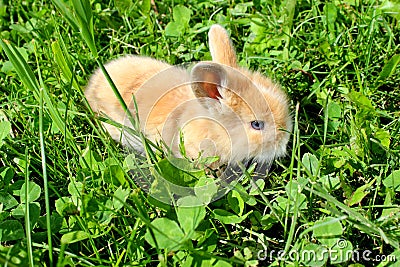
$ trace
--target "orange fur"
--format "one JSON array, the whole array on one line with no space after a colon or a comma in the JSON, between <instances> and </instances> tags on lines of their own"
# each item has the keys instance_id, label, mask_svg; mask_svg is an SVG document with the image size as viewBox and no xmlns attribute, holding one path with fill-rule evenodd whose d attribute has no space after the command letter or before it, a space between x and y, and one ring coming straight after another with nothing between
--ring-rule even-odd
<instances>
[{"instance_id":1,"label":"orange fur","mask_svg":"<svg viewBox=\"0 0 400 267\"><path fill-rule=\"evenodd\" d=\"M179 132L182 131L188 156L195 158L201 153L206 156L220 156L218 164L232 163L251 158L264 162L269 162L275 158L284 155L292 126L287 97L280 87L259 73L238 67L236 56L232 43L225 29L218 25L213 25L209 32L209 42L213 62L201 62L195 65L189 74L188 71L151 58L136 56L128 56L112 61L105 66L110 75L131 111L135 112L132 99L134 94L137 102L141 129L150 140L155 141L162 139L178 157ZM105 114L119 123L130 126L123 111L101 71L97 70L90 79L85 94L93 110ZM114 139L139 151L144 151L140 143L129 143L117 128L104 123L104 125ZM253 120L263 121L265 129L256 130L250 125Z\"/></svg>"}]
</instances>

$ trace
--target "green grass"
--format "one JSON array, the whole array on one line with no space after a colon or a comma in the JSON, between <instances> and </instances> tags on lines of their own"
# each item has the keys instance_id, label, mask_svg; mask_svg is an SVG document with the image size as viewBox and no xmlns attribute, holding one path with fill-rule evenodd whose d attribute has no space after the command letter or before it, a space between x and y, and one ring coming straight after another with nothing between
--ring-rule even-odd
<instances>
[{"instance_id":1,"label":"green grass","mask_svg":"<svg viewBox=\"0 0 400 267\"><path fill-rule=\"evenodd\" d=\"M7 266L222 266L324 266L358 264L352 266L396 266L394 259L400 259L400 152L400 40L400 4L395 1L264 1L242 2L208 1L156 1L156 7L148 1L65 1L0 1L0 214L0 266ZM211 198L218 188L211 183L217 177L200 170L190 173L178 170L156 149L146 158L130 155L110 138L100 125L101 119L91 112L82 93L91 73L103 63L124 54L146 55L175 64L211 59L206 38L208 27L219 22L229 30L242 65L259 70L279 82L289 95L295 125L287 157L274 162L265 178L257 181L252 166L243 172L240 182L227 194L217 201L195 207L177 207L166 205L153 196L167 194L166 189L154 184L155 195L149 195L139 185L161 174L177 183L191 183L193 196L178 200L179 204L188 205ZM192 162L184 161L186 167L193 169ZM342 255L353 251L353 259ZM304 257L313 254L321 256L313 259ZM323 252L331 248L331 258ZM203 192L198 186L208 184Z\"/></svg>"}]
</instances>

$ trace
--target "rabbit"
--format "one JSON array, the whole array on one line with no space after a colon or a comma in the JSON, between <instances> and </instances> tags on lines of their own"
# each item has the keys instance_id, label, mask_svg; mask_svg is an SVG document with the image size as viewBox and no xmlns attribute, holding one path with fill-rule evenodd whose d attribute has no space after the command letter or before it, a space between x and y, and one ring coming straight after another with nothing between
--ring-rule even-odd
<instances>
[{"instance_id":1,"label":"rabbit","mask_svg":"<svg viewBox=\"0 0 400 267\"><path fill-rule=\"evenodd\" d=\"M131 112L138 115L141 130L150 141L165 143L176 157L180 157L180 139L182 135L187 158L196 158L200 155L205 156L216 156L220 159L212 165L216 167L226 164L233 164L251 159L263 163L270 163L276 158L284 156L292 127L288 98L281 88L263 75L238 66L236 53L228 33L222 26L216 24L211 26L208 35L212 61L200 61L189 70L147 57L129 55L109 62L105 67ZM92 76L85 91L85 95L94 112L103 113L114 121L128 127L132 127L103 73L99 68ZM125 146L143 153L144 149L141 142L115 126L103 122L104 126L114 140L119 141ZM133 99L134 94L137 105L136 111Z\"/></svg>"}]
</instances>

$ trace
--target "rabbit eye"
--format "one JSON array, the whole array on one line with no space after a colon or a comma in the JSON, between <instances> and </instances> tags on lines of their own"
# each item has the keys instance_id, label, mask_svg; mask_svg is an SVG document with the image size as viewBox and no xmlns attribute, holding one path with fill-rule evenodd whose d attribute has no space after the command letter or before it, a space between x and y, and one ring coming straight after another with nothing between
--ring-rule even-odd
<instances>
[{"instance_id":1,"label":"rabbit eye","mask_svg":"<svg viewBox=\"0 0 400 267\"><path fill-rule=\"evenodd\" d=\"M265 122L256 120L251 122L251 127L256 130L263 130L264 128L264 123Z\"/></svg>"}]
</instances>

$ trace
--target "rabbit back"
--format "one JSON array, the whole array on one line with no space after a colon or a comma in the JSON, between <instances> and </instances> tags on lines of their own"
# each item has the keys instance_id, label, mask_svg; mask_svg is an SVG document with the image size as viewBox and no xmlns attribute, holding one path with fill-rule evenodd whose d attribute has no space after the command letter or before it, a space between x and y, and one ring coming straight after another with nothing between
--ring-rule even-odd
<instances>
[{"instance_id":1,"label":"rabbit back","mask_svg":"<svg viewBox=\"0 0 400 267\"><path fill-rule=\"evenodd\" d=\"M186 70L172 66L164 62L149 57L133 56L124 56L124 57L114 60L106 64L105 68L110 76L133 116L136 112L133 96L135 97L139 113L140 128L144 131L150 140L155 141L162 131L164 131L163 126L168 117L176 108L181 102L194 97L191 89L181 85L189 79ZM132 127L125 113L101 69L97 69L90 79L87 87L85 91L85 95L93 111L97 113L104 114L112 120L127 127ZM114 140L122 142L122 144L140 151L143 151L141 142L128 139L122 135L120 129L107 123L102 123Z\"/></svg>"}]
</instances>

